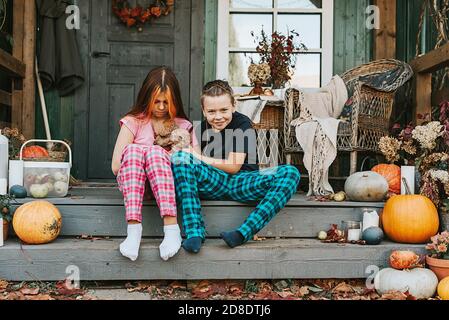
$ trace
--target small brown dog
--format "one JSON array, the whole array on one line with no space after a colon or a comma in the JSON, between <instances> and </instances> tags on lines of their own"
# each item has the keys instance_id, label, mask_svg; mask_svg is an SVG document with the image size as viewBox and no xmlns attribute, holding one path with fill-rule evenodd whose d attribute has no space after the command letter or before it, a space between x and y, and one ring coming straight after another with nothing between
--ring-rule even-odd
<instances>
[{"instance_id":1,"label":"small brown dog","mask_svg":"<svg viewBox=\"0 0 449 320\"><path fill-rule=\"evenodd\" d=\"M169 120L162 123L158 123L154 124L155 140L155 144L160 146L167 150L170 150L174 152L179 151L189 146L191 141L190 134L187 130L178 127L174 121Z\"/></svg>"}]
</instances>

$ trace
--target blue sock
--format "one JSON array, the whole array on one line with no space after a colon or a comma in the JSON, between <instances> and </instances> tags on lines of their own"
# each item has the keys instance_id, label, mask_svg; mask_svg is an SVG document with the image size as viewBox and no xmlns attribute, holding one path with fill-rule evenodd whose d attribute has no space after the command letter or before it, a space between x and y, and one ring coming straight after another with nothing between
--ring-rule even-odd
<instances>
[{"instance_id":1,"label":"blue sock","mask_svg":"<svg viewBox=\"0 0 449 320\"><path fill-rule=\"evenodd\" d=\"M244 238L242 234L238 231L233 231L229 232L225 232L221 233L221 236L228 246L232 248L239 246L243 244L245 239Z\"/></svg>"},{"instance_id":2,"label":"blue sock","mask_svg":"<svg viewBox=\"0 0 449 320\"><path fill-rule=\"evenodd\" d=\"M192 237L194 238L187 239L183 241L182 247L187 251L191 253L199 253L199 252L204 241L201 237Z\"/></svg>"}]
</instances>

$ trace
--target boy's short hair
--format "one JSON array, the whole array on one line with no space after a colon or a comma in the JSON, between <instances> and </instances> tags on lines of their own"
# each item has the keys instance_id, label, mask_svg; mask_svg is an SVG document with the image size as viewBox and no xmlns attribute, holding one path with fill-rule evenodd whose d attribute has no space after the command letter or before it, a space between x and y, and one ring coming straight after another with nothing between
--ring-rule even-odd
<instances>
[{"instance_id":1,"label":"boy's short hair","mask_svg":"<svg viewBox=\"0 0 449 320\"><path fill-rule=\"evenodd\" d=\"M210 82L209 82L203 87L201 99L201 103L202 107L205 97L215 97L224 95L228 95L230 98L233 105L235 105L235 101L233 89L232 88L227 81L221 80L215 80Z\"/></svg>"}]
</instances>

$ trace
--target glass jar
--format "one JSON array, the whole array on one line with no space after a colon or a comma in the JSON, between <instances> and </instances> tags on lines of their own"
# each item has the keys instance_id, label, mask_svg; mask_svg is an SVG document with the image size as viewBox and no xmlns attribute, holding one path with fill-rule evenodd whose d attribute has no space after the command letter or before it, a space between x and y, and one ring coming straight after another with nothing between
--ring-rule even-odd
<instances>
[{"instance_id":1,"label":"glass jar","mask_svg":"<svg viewBox=\"0 0 449 320\"><path fill-rule=\"evenodd\" d=\"M342 221L342 230L344 231L345 239L348 242L356 242L361 240L362 230L362 223L359 221Z\"/></svg>"}]
</instances>

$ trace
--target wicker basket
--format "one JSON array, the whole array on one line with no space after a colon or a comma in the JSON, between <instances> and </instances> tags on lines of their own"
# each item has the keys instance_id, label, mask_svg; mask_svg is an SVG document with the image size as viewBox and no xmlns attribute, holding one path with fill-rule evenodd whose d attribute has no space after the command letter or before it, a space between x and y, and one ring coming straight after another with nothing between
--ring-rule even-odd
<instances>
[{"instance_id":1,"label":"wicker basket","mask_svg":"<svg viewBox=\"0 0 449 320\"><path fill-rule=\"evenodd\" d=\"M273 103L268 102L261 114L261 119L260 123L253 126L256 130L269 130L274 129L283 130L284 116L283 102L281 103L277 102Z\"/></svg>"},{"instance_id":2,"label":"wicker basket","mask_svg":"<svg viewBox=\"0 0 449 320\"><path fill-rule=\"evenodd\" d=\"M261 114L261 119L260 123L252 125L257 132L258 148L258 154L259 164L261 168L266 168L276 166L285 162L284 149L284 132L283 128L284 122L284 101L268 101L264 109Z\"/></svg>"}]
</instances>

